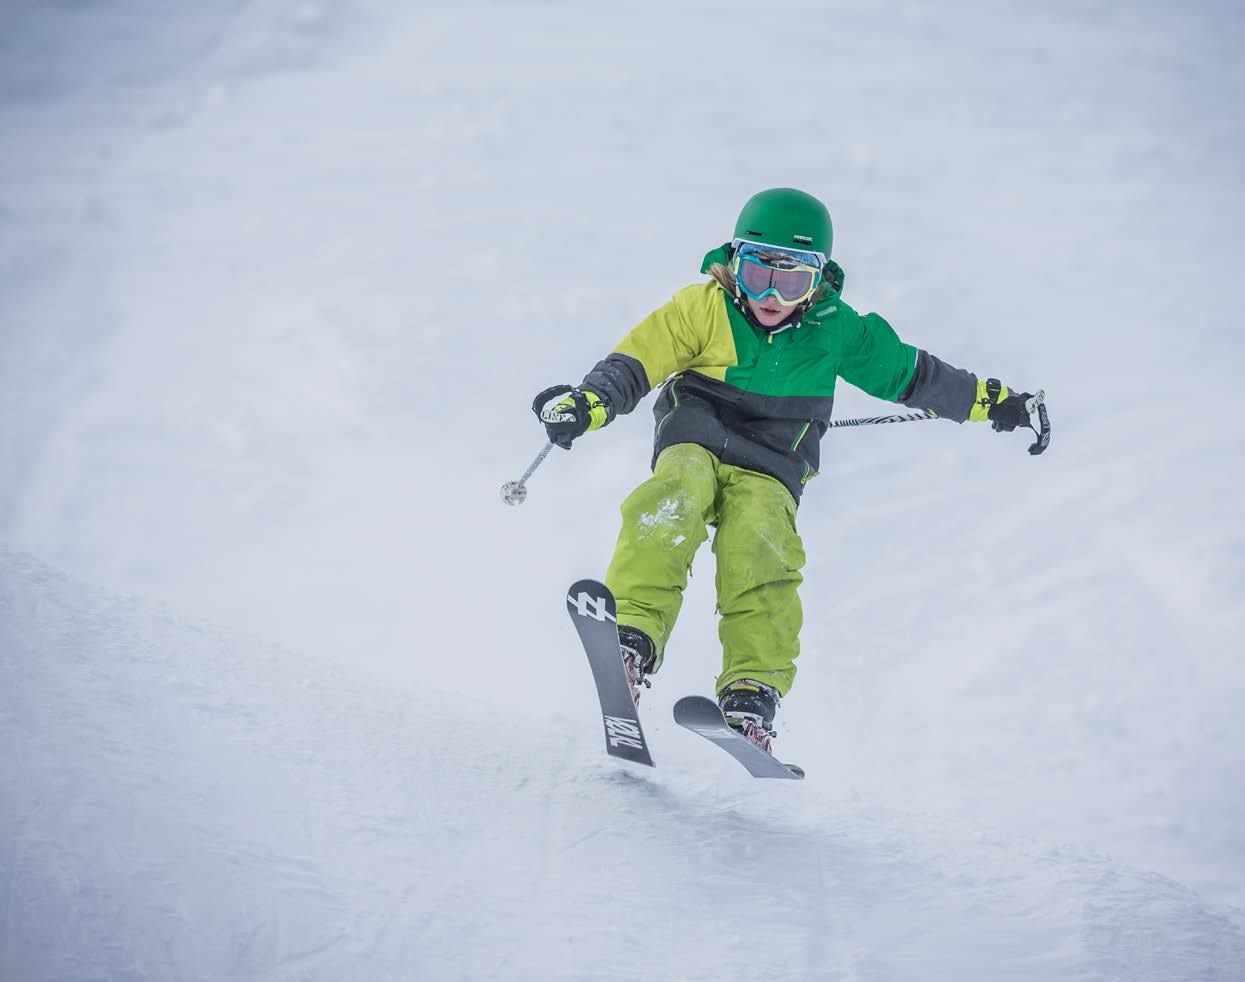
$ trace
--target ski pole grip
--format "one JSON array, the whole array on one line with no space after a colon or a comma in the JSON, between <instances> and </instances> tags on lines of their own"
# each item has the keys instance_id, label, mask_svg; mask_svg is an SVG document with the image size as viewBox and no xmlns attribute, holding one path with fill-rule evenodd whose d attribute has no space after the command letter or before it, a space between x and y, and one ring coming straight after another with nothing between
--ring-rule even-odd
<instances>
[{"instance_id":1,"label":"ski pole grip","mask_svg":"<svg viewBox=\"0 0 1245 982\"><path fill-rule=\"evenodd\" d=\"M1029 455L1038 455L1044 452L1050 444L1051 427L1044 399L1044 391L1039 390L1026 408L1031 412L1036 409L1038 415L1040 428L1033 428L1039 439L1028 448Z\"/></svg>"}]
</instances>

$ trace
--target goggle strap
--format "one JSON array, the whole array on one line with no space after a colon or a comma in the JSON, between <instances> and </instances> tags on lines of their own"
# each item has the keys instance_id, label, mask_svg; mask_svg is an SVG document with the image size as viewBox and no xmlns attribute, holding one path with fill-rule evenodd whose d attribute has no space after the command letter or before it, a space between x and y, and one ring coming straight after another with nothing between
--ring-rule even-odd
<instances>
[{"instance_id":1,"label":"goggle strap","mask_svg":"<svg viewBox=\"0 0 1245 982\"><path fill-rule=\"evenodd\" d=\"M824 267L829 258L825 254L811 250L804 250L740 238L735 238L731 244L731 251L737 257L741 247L747 245L754 246L760 249L768 249L780 253L789 255L798 260L803 261L800 257L812 257L817 261L808 265L815 265L819 268Z\"/></svg>"}]
</instances>

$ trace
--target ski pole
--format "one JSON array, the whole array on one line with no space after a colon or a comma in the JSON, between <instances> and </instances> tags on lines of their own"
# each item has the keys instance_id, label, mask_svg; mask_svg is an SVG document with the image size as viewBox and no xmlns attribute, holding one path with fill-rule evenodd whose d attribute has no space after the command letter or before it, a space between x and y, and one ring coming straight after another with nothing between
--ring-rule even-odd
<instances>
[{"instance_id":1,"label":"ski pole","mask_svg":"<svg viewBox=\"0 0 1245 982\"><path fill-rule=\"evenodd\" d=\"M512 506L523 503L526 499L527 494L526 483L535 471L546 458L555 445L551 440L543 448L518 480L505 482L501 487L500 491L503 501Z\"/></svg>"},{"instance_id":2,"label":"ski pole","mask_svg":"<svg viewBox=\"0 0 1245 982\"><path fill-rule=\"evenodd\" d=\"M1051 427L1046 407L1044 390L1039 390L1036 394L1026 401L1025 408L1030 415L1036 411L1040 425L1035 427L1030 421L1029 428L1033 430L1038 439L1029 448L1028 452L1032 455L1041 454L1050 445ZM828 424L830 428L903 422L939 418L937 413L932 410L922 410L917 412L874 417L852 418L832 421Z\"/></svg>"},{"instance_id":3,"label":"ski pole","mask_svg":"<svg viewBox=\"0 0 1245 982\"><path fill-rule=\"evenodd\" d=\"M829 424L830 428L903 422L939 418L937 413L932 410L922 410L917 412L904 414L895 414L883 416L832 420Z\"/></svg>"}]
</instances>

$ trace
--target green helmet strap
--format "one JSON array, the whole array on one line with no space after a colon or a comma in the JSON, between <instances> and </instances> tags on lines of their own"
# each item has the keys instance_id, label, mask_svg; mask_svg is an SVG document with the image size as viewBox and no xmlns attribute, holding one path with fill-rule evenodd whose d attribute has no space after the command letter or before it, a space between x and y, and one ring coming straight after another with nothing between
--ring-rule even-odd
<instances>
[{"instance_id":1,"label":"green helmet strap","mask_svg":"<svg viewBox=\"0 0 1245 982\"><path fill-rule=\"evenodd\" d=\"M843 291L845 275L840 265L832 260L827 259L823 272L824 281L835 294L841 296Z\"/></svg>"}]
</instances>

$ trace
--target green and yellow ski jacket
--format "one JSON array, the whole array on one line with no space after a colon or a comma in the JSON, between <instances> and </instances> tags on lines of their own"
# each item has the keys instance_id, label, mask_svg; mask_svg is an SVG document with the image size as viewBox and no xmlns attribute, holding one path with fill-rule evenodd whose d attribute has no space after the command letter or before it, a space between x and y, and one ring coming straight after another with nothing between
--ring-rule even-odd
<instances>
[{"instance_id":1,"label":"green and yellow ski jacket","mask_svg":"<svg viewBox=\"0 0 1245 982\"><path fill-rule=\"evenodd\" d=\"M724 462L770 475L784 483L798 503L805 484L819 472L821 439L831 418L836 381L840 377L875 397L933 411L961 423L968 418L977 392L977 377L901 341L889 324L876 313L860 315L835 295L815 305L796 326L770 333L753 325L743 314L737 301L713 279L684 289L634 327L614 350L585 377L580 386L599 395L609 406L610 417L630 412L651 389L661 388L655 407L656 427L653 461L664 448L679 443L699 444Z\"/></svg>"}]
</instances>

